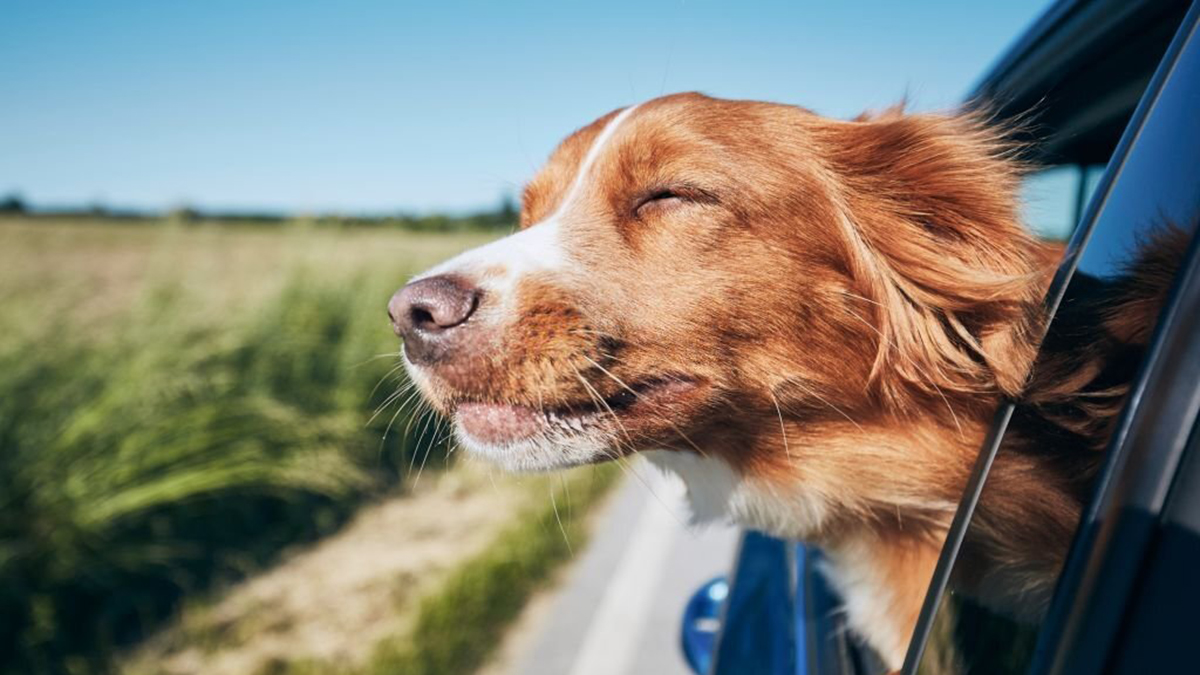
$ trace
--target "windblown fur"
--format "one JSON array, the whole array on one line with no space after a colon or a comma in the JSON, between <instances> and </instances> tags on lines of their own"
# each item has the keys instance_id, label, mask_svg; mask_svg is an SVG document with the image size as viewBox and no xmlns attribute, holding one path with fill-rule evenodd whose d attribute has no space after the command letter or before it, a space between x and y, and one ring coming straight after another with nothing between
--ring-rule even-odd
<instances>
[{"instance_id":1,"label":"windblown fur","mask_svg":"<svg viewBox=\"0 0 1200 675\"><path fill-rule=\"evenodd\" d=\"M479 287L479 306L462 326L439 335L438 358L407 365L433 405L454 418L462 445L514 469L544 469L625 456L640 451L687 481L697 513L816 543L828 551L830 576L846 598L849 623L894 667L901 662L948 524L996 406L1006 396L1024 401L992 482L967 551L979 573L961 583L998 607L1032 616L1042 608L1130 373L1113 371L1117 351L1142 347L1170 264L1151 252L1083 316L1076 336L1055 334L1030 375L1044 325L1042 298L1062 249L1034 238L1019 222L1017 192L1024 169L1006 136L979 114L907 114L897 109L848 121L831 120L797 107L681 94L613 112L569 136L524 190L520 233L445 263L421 277L445 275ZM506 420L502 433L479 434L480 419Z\"/></svg>"}]
</instances>

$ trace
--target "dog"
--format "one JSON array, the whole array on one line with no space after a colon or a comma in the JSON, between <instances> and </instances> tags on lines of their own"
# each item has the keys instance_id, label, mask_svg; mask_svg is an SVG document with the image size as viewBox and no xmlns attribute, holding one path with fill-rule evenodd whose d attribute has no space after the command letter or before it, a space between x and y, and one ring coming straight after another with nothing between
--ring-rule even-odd
<instances>
[{"instance_id":1,"label":"dog","mask_svg":"<svg viewBox=\"0 0 1200 675\"><path fill-rule=\"evenodd\" d=\"M460 255L412 279L388 304L409 376L436 410L452 418L460 446L514 471L541 471L618 459L637 453L684 480L697 521L723 519L822 547L828 559L826 573L844 599L848 624L893 668L900 667L946 532L996 407L1004 398L1030 400L1014 423L1017 431L994 471L1005 498L981 505L979 533L964 552L990 571L960 582L1010 614L1036 614L1043 610L1085 494L1044 477L1092 475L1098 452L1074 453L1069 463L1048 452L1027 452L1055 421L1044 402L1070 405L1093 379L1056 377L1080 364L1050 358L1031 376L1045 322L1042 300L1064 247L1034 238L1020 223L1018 189L1024 168L1007 136L978 113L908 114L897 108L843 122L790 105L718 99L688 92L612 111L567 137L523 191L519 232ZM1017 522L1035 532L1013 537ZM1045 383L1031 398L1029 382Z\"/></svg>"}]
</instances>

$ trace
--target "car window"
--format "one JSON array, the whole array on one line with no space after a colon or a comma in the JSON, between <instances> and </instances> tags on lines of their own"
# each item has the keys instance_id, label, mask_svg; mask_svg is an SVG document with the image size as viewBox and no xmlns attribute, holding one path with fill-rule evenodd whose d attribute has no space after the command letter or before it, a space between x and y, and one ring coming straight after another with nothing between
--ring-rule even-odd
<instances>
[{"instance_id":1,"label":"car window","mask_svg":"<svg viewBox=\"0 0 1200 675\"><path fill-rule=\"evenodd\" d=\"M1169 293L1173 276L1200 218L1200 133L1195 122L1200 105L1200 46L1194 36L1182 47L1171 71L1165 71L1157 98L1145 104L1146 114L1124 157L1112 166L1111 189L1099 196L1094 219L1031 376L1030 393L1014 407L950 573L950 584L938 607L917 672L931 673L1024 673L1032 658L1038 630L1074 532L1102 470L1105 450L1152 339L1157 313ZM1056 236L1054 219L1073 178L1066 172L1044 173L1038 186L1050 192L1046 236ZM1088 191L1088 177L1085 171L1074 185Z\"/></svg>"},{"instance_id":2,"label":"car window","mask_svg":"<svg viewBox=\"0 0 1200 675\"><path fill-rule=\"evenodd\" d=\"M1023 180L1021 192L1022 216L1028 227L1041 238L1054 241L1066 241L1071 235L1082 214L1083 208L1091 197L1104 170L1104 164L1068 164L1047 166L1032 173Z\"/></svg>"}]
</instances>

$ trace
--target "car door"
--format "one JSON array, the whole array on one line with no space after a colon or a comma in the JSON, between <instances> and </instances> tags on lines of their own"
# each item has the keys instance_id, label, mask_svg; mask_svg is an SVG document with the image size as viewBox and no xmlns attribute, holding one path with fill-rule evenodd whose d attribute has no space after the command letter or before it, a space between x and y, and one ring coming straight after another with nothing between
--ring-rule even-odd
<instances>
[{"instance_id":1,"label":"car door","mask_svg":"<svg viewBox=\"0 0 1200 675\"><path fill-rule=\"evenodd\" d=\"M1113 643L1133 627L1121 610L1136 598L1138 578L1158 528L1175 471L1181 466L1199 403L1200 369L1191 359L1196 298L1189 291L1197 264L1194 235L1200 214L1200 43L1196 35L1198 6L1189 10L1129 125L1077 231L1046 303L1054 314L1045 343L1059 350L1096 345L1071 321L1098 296L1135 282L1151 262L1162 262L1157 272L1171 278L1168 293L1148 299L1154 306L1128 328L1151 336L1144 342L1113 339L1104 370L1096 375L1095 403L1119 410L1100 468L1086 489L1092 496L1071 541L1055 542L1070 550L1048 612L1008 617L956 589L954 579L976 576L959 552L982 525L977 516L1002 497L991 480L1006 459L1000 443L1032 412L1016 401L1002 405L952 527L903 670L907 673L949 673L1100 672L1108 666ZM1102 379L1109 370L1134 374L1129 389L1104 389ZM1119 325L1125 316L1105 316L1105 326Z\"/></svg>"}]
</instances>

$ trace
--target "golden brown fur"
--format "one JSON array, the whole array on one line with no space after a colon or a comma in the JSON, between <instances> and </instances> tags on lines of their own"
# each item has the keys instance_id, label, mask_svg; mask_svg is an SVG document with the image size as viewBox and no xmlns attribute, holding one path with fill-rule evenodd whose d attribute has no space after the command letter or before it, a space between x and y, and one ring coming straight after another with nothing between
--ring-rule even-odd
<instances>
[{"instance_id":1,"label":"golden brown fur","mask_svg":"<svg viewBox=\"0 0 1200 675\"><path fill-rule=\"evenodd\" d=\"M797 107L682 94L645 102L613 129L618 110L569 136L524 191L521 221L524 228L553 227L567 264L518 278L511 296L485 289L467 353L413 370L430 401L450 415L464 402L595 415L580 422L592 439L603 438L607 458L650 448L713 462L731 475L725 510L739 522L825 545L849 600L851 625L898 666L948 523L995 409L1002 397L1027 396L1013 442L1040 448L1039 427L1064 401L1080 410L1071 433L1100 438L1115 408L1093 392L1078 363L1047 358L1024 391L1042 327L1041 298L1062 250L1033 238L1019 222L1017 190L1023 172L1004 137L977 114L907 114L897 109L847 122L827 119ZM1007 494L979 514L986 526L967 552L985 564L1044 578L1059 561L1082 500L1074 460L1047 472L1059 455L1013 450L997 463L995 488ZM1137 342L1145 332L1112 316L1105 339ZM507 273L502 256L470 274L482 285ZM1151 304L1159 286L1152 283L1123 301ZM625 390L636 395L632 403L616 406ZM529 442L551 448L551 433Z\"/></svg>"}]
</instances>

